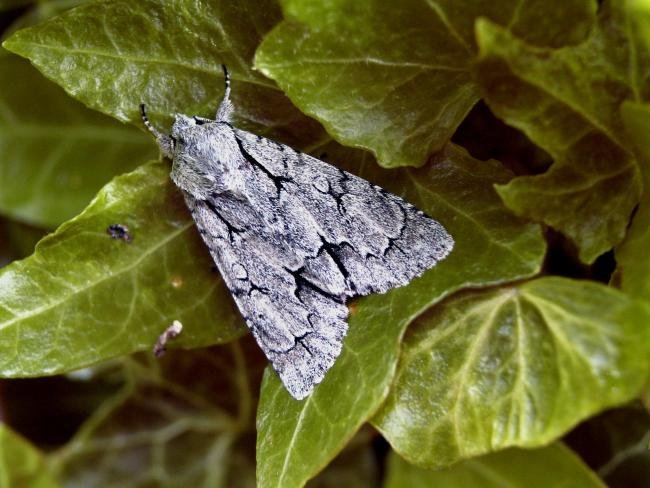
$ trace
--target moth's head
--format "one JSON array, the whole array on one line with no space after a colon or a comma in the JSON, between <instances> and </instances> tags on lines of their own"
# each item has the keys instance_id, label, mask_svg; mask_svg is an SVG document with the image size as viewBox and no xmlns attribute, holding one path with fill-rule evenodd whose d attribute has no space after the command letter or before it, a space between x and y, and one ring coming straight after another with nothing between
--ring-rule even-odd
<instances>
[{"instance_id":1,"label":"moth's head","mask_svg":"<svg viewBox=\"0 0 650 488\"><path fill-rule=\"evenodd\" d=\"M170 136L173 141L177 141L181 140L197 126L197 119L192 117L187 116L182 114L175 114L174 122L171 129Z\"/></svg>"},{"instance_id":2,"label":"moth's head","mask_svg":"<svg viewBox=\"0 0 650 488\"><path fill-rule=\"evenodd\" d=\"M148 119L144 104L140 104L140 110L142 121L149 132L153 134L164 156L173 160L179 146L192 134L192 130L198 126L203 126L214 121L200 117L191 117L181 114L175 114L174 121L169 135L163 133L153 126Z\"/></svg>"},{"instance_id":3,"label":"moth's head","mask_svg":"<svg viewBox=\"0 0 650 488\"><path fill-rule=\"evenodd\" d=\"M237 144L232 128L227 124L178 114L175 119L171 132L172 146L172 180L182 189L199 199L205 199L211 194L228 192L240 196L243 188L243 179L240 169L241 162Z\"/></svg>"},{"instance_id":4,"label":"moth's head","mask_svg":"<svg viewBox=\"0 0 650 488\"><path fill-rule=\"evenodd\" d=\"M197 117L191 117L181 114L176 115L169 135L164 135L151 125L147 119L143 105L141 105L142 118L147 129L155 136L164 156L172 160L171 178L179 188L199 199L205 199L212 194L228 192L241 197L243 189L243 177L240 170L241 158L233 130L228 123Z\"/></svg>"}]
</instances>

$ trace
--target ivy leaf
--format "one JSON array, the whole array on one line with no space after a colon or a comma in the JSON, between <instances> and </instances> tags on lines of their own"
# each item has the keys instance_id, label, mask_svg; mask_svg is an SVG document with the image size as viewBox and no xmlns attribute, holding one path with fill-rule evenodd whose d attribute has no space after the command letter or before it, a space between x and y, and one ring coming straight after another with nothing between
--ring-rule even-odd
<instances>
[{"instance_id":1,"label":"ivy leaf","mask_svg":"<svg viewBox=\"0 0 650 488\"><path fill-rule=\"evenodd\" d=\"M49 461L65 487L76 488L139 486L196 486L233 488L254 487L254 407L263 366L266 362L253 340L247 339L208 349L188 351L171 351L160 361L130 361L126 370L128 383L122 392L110 400L89 419L72 441Z\"/></svg>"},{"instance_id":2,"label":"ivy leaf","mask_svg":"<svg viewBox=\"0 0 650 488\"><path fill-rule=\"evenodd\" d=\"M0 474L0 487L5 488L28 486L32 488L56 488L58 485L47 469L41 453L26 441L3 424L0 424Z\"/></svg>"},{"instance_id":3,"label":"ivy leaf","mask_svg":"<svg viewBox=\"0 0 650 488\"><path fill-rule=\"evenodd\" d=\"M70 98L58 87L45 79L25 61L15 56L0 53L0 72L12 74L0 78L0 212L15 219L41 226L54 227L77 214L85 207L100 188L114 176L134 169L137 164L155 157L158 152L149 135L90 110Z\"/></svg>"},{"instance_id":4,"label":"ivy leaf","mask_svg":"<svg viewBox=\"0 0 650 488\"><path fill-rule=\"evenodd\" d=\"M616 250L616 256L618 267L615 274L614 280L626 293L650 302L650 258L647 252L650 241L650 151L647 142L647 135L650 130L650 105L628 100L621 105L621 116L629 137L641 163L641 170L644 190L640 204L624 241ZM635 52L646 53L650 51L650 3L645 0L632 0L626 3L629 11L629 29L631 41L635 47Z\"/></svg>"},{"instance_id":5,"label":"ivy leaf","mask_svg":"<svg viewBox=\"0 0 650 488\"><path fill-rule=\"evenodd\" d=\"M170 181L167 164L155 163L146 165L129 174L116 178L101 191L86 210L40 242L31 257L11 264L0 270L0 375L7 377L43 375L72 370L109 358L141 350L151 350L156 338L176 319L185 325L182 335L173 343L188 347L232 340L243 333L240 318L219 275L211 271L213 264L179 193ZM128 226L132 237L131 243L110 238L106 227L116 223Z\"/></svg>"},{"instance_id":6,"label":"ivy leaf","mask_svg":"<svg viewBox=\"0 0 650 488\"><path fill-rule=\"evenodd\" d=\"M290 397L275 374L268 369L263 382L258 414L257 469L258 484L261 488L276 487L288 488L301 486L327 464L380 405L387 394L394 373L403 331L412 320L447 294L464 286L480 286L508 281L535 274L539 270L546 247L538 227L515 218L503 206L493 189L493 183L506 181L511 175L497 163L476 161L460 148L450 145L432 159L431 164L418 170L380 171L373 165L363 165L363 176L399 194L441 222L456 240L455 248L447 259L408 286L383 295L370 296L353 303L343 352L325 379L305 401L297 402Z\"/></svg>"},{"instance_id":7,"label":"ivy leaf","mask_svg":"<svg viewBox=\"0 0 650 488\"><path fill-rule=\"evenodd\" d=\"M469 67L476 52L473 29L474 20L480 16L488 17L537 44L554 46L577 41L583 37L593 20L595 3L587 0L572 0L563 4L563 10L549 3L530 0L517 3L505 1L488 2L466 1L461 9L452 1L425 2L421 0L390 2L376 0L317 2L298 0L283 0L286 20L278 26L265 38L256 55L255 64L264 74L274 79L300 109L320 121L334 138L343 144L372 150L382 166L391 167L423 164L429 154L441 149L479 97Z\"/></svg>"},{"instance_id":8,"label":"ivy leaf","mask_svg":"<svg viewBox=\"0 0 650 488\"><path fill-rule=\"evenodd\" d=\"M408 486L414 488L436 487L445 488L463 488L468 486L526 488L560 488L569 485L587 488L605 488L605 484L569 449L557 442L547 447L531 450L511 449L463 462L447 469L432 471L416 467L407 463L394 453L390 454L388 465L388 476L385 488L400 488Z\"/></svg>"},{"instance_id":9,"label":"ivy leaf","mask_svg":"<svg viewBox=\"0 0 650 488\"><path fill-rule=\"evenodd\" d=\"M530 46L494 24L485 20L477 22L477 36L481 52L476 74L482 93L492 110L508 123L524 131L532 140L551 154L556 162L545 174L516 178L498 190L507 206L519 214L545 223L561 231L576 243L582 261L589 263L622 240L631 213L639 198L641 186L637 160L628 144L619 114L619 105L626 99L647 100L650 87L645 73L650 69L649 51L635 49L628 32L629 19L622 3L605 2L601 8L598 22L587 40L577 46L551 50Z\"/></svg>"},{"instance_id":10,"label":"ivy leaf","mask_svg":"<svg viewBox=\"0 0 650 488\"><path fill-rule=\"evenodd\" d=\"M621 114L629 134L641 158L644 189L640 204L624 241L616 249L617 269L615 273L614 280L624 291L633 296L650 302L650 258L647 252L650 245L650 151L647 146L647 137L650 132L650 104L641 104L625 101L621 107Z\"/></svg>"},{"instance_id":11,"label":"ivy leaf","mask_svg":"<svg viewBox=\"0 0 650 488\"><path fill-rule=\"evenodd\" d=\"M614 289L589 281L577 281L556 277L545 277L517 285L461 295L446 302L420 318L404 341L397 373L390 394L373 422L398 453L411 462L428 467L447 466L460 460L513 446L538 447L553 440L584 419L608 407L626 402L639 393L650 369L650 309Z\"/></svg>"},{"instance_id":12,"label":"ivy leaf","mask_svg":"<svg viewBox=\"0 0 650 488\"><path fill-rule=\"evenodd\" d=\"M223 94L222 62L228 66L233 80L233 99L239 126L264 133L269 133L295 144L320 137L321 131L315 122L310 121L295 109L274 83L251 69L250 62L259 40L280 18L280 11L273 0L214 3L209 0L190 2L183 0L146 0L135 3L127 0L109 0L88 3L35 26L16 32L3 44L6 48L28 58L42 72L88 106L124 121L141 124L138 109L139 102L146 103L149 115L157 123L169 123L173 114L179 112L213 117Z\"/></svg>"}]
</instances>

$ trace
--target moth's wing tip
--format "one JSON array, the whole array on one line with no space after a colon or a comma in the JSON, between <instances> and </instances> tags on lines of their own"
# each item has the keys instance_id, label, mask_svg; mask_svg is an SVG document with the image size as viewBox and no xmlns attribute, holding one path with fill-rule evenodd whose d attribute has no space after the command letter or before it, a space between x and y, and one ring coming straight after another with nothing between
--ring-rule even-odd
<instances>
[{"instance_id":1,"label":"moth's wing tip","mask_svg":"<svg viewBox=\"0 0 650 488\"><path fill-rule=\"evenodd\" d=\"M441 225L441 230L442 230L440 239L442 248L440 255L437 260L440 261L446 259L453 250L455 246L455 241L449 232Z\"/></svg>"},{"instance_id":2,"label":"moth's wing tip","mask_svg":"<svg viewBox=\"0 0 650 488\"><path fill-rule=\"evenodd\" d=\"M306 350L294 348L280 357L270 358L274 368L278 374L285 388L295 400L302 400L309 396L324 379L341 354L343 340L347 331L347 325L346 321L341 321L329 331L334 333L328 336L323 336L319 334L314 334L314 341L308 344L314 349L306 355Z\"/></svg>"},{"instance_id":3,"label":"moth's wing tip","mask_svg":"<svg viewBox=\"0 0 650 488\"><path fill-rule=\"evenodd\" d=\"M315 383L306 388L290 388L290 386L283 382L284 387L285 387L290 395L296 400L301 401L305 399L310 396L313 391L315 387L318 383Z\"/></svg>"},{"instance_id":4,"label":"moth's wing tip","mask_svg":"<svg viewBox=\"0 0 650 488\"><path fill-rule=\"evenodd\" d=\"M340 352L340 348L338 354L330 360L327 360L324 364L320 364L317 370L310 369L306 370L313 374L306 378L297 365L292 364L289 371L285 370L281 372L276 369L285 388L292 397L297 400L303 400L312 394L317 385L321 383L335 362Z\"/></svg>"},{"instance_id":5,"label":"moth's wing tip","mask_svg":"<svg viewBox=\"0 0 650 488\"><path fill-rule=\"evenodd\" d=\"M319 374L312 378L310 382L298 382L292 381L285 377L285 375L280 375L280 378L287 392L296 400L300 401L305 399L313 393L315 389L324 379L329 370L335 361Z\"/></svg>"},{"instance_id":6,"label":"moth's wing tip","mask_svg":"<svg viewBox=\"0 0 650 488\"><path fill-rule=\"evenodd\" d=\"M429 252L427 253L432 261L423 271L438 264L441 261L447 258L454 248L456 243L452 236L445 226L438 221L430 217L427 217L420 221L428 228L429 238L427 248Z\"/></svg>"},{"instance_id":7,"label":"moth's wing tip","mask_svg":"<svg viewBox=\"0 0 650 488\"><path fill-rule=\"evenodd\" d=\"M296 378L295 375L282 373L276 370L284 387L291 396L298 401L303 400L309 396L313 392L315 388L324 378L325 374L319 377L314 377L308 382Z\"/></svg>"}]
</instances>

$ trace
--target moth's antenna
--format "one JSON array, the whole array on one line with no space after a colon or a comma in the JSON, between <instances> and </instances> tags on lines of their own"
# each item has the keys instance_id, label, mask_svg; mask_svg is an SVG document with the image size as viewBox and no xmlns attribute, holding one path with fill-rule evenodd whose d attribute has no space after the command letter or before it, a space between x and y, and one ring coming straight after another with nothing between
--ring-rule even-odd
<instances>
[{"instance_id":1,"label":"moth's antenna","mask_svg":"<svg viewBox=\"0 0 650 488\"><path fill-rule=\"evenodd\" d=\"M230 77L229 73L225 64L221 64L224 75L225 92L224 97L224 98L229 99L230 95L231 85Z\"/></svg>"},{"instance_id":2,"label":"moth's antenna","mask_svg":"<svg viewBox=\"0 0 650 488\"><path fill-rule=\"evenodd\" d=\"M150 122L147 117L144 103L141 103L139 107L140 107L140 112L143 123L149 132L153 134L162 152L165 157L172 158L173 148L173 142L171 137L165 135L156 129Z\"/></svg>"},{"instance_id":3,"label":"moth's antenna","mask_svg":"<svg viewBox=\"0 0 650 488\"><path fill-rule=\"evenodd\" d=\"M216 114L216 121L221 122L230 122L230 118L234 109L234 108L230 99L231 86L229 73L225 65L222 63L222 67L224 75L224 79L225 87L224 96Z\"/></svg>"}]
</instances>

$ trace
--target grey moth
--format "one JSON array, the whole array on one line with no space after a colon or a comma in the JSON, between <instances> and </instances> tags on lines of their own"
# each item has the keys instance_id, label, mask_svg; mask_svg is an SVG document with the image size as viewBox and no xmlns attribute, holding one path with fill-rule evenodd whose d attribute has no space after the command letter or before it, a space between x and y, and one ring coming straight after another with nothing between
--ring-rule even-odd
<instances>
[{"instance_id":1,"label":"grey moth","mask_svg":"<svg viewBox=\"0 0 650 488\"><path fill-rule=\"evenodd\" d=\"M455 243L442 225L404 200L365 180L290 147L234 127L230 121L232 110L229 76L224 66L225 93L214 120L177 114L170 135L162 134L148 122L143 104L140 109L145 126L155 137L164 156L172 160L171 178L181 191L201 235L251 332L279 375L288 392L296 399L304 399L322 379L340 354L347 327L347 300L355 296L385 292L392 288L404 285L447 256Z\"/></svg>"}]
</instances>

